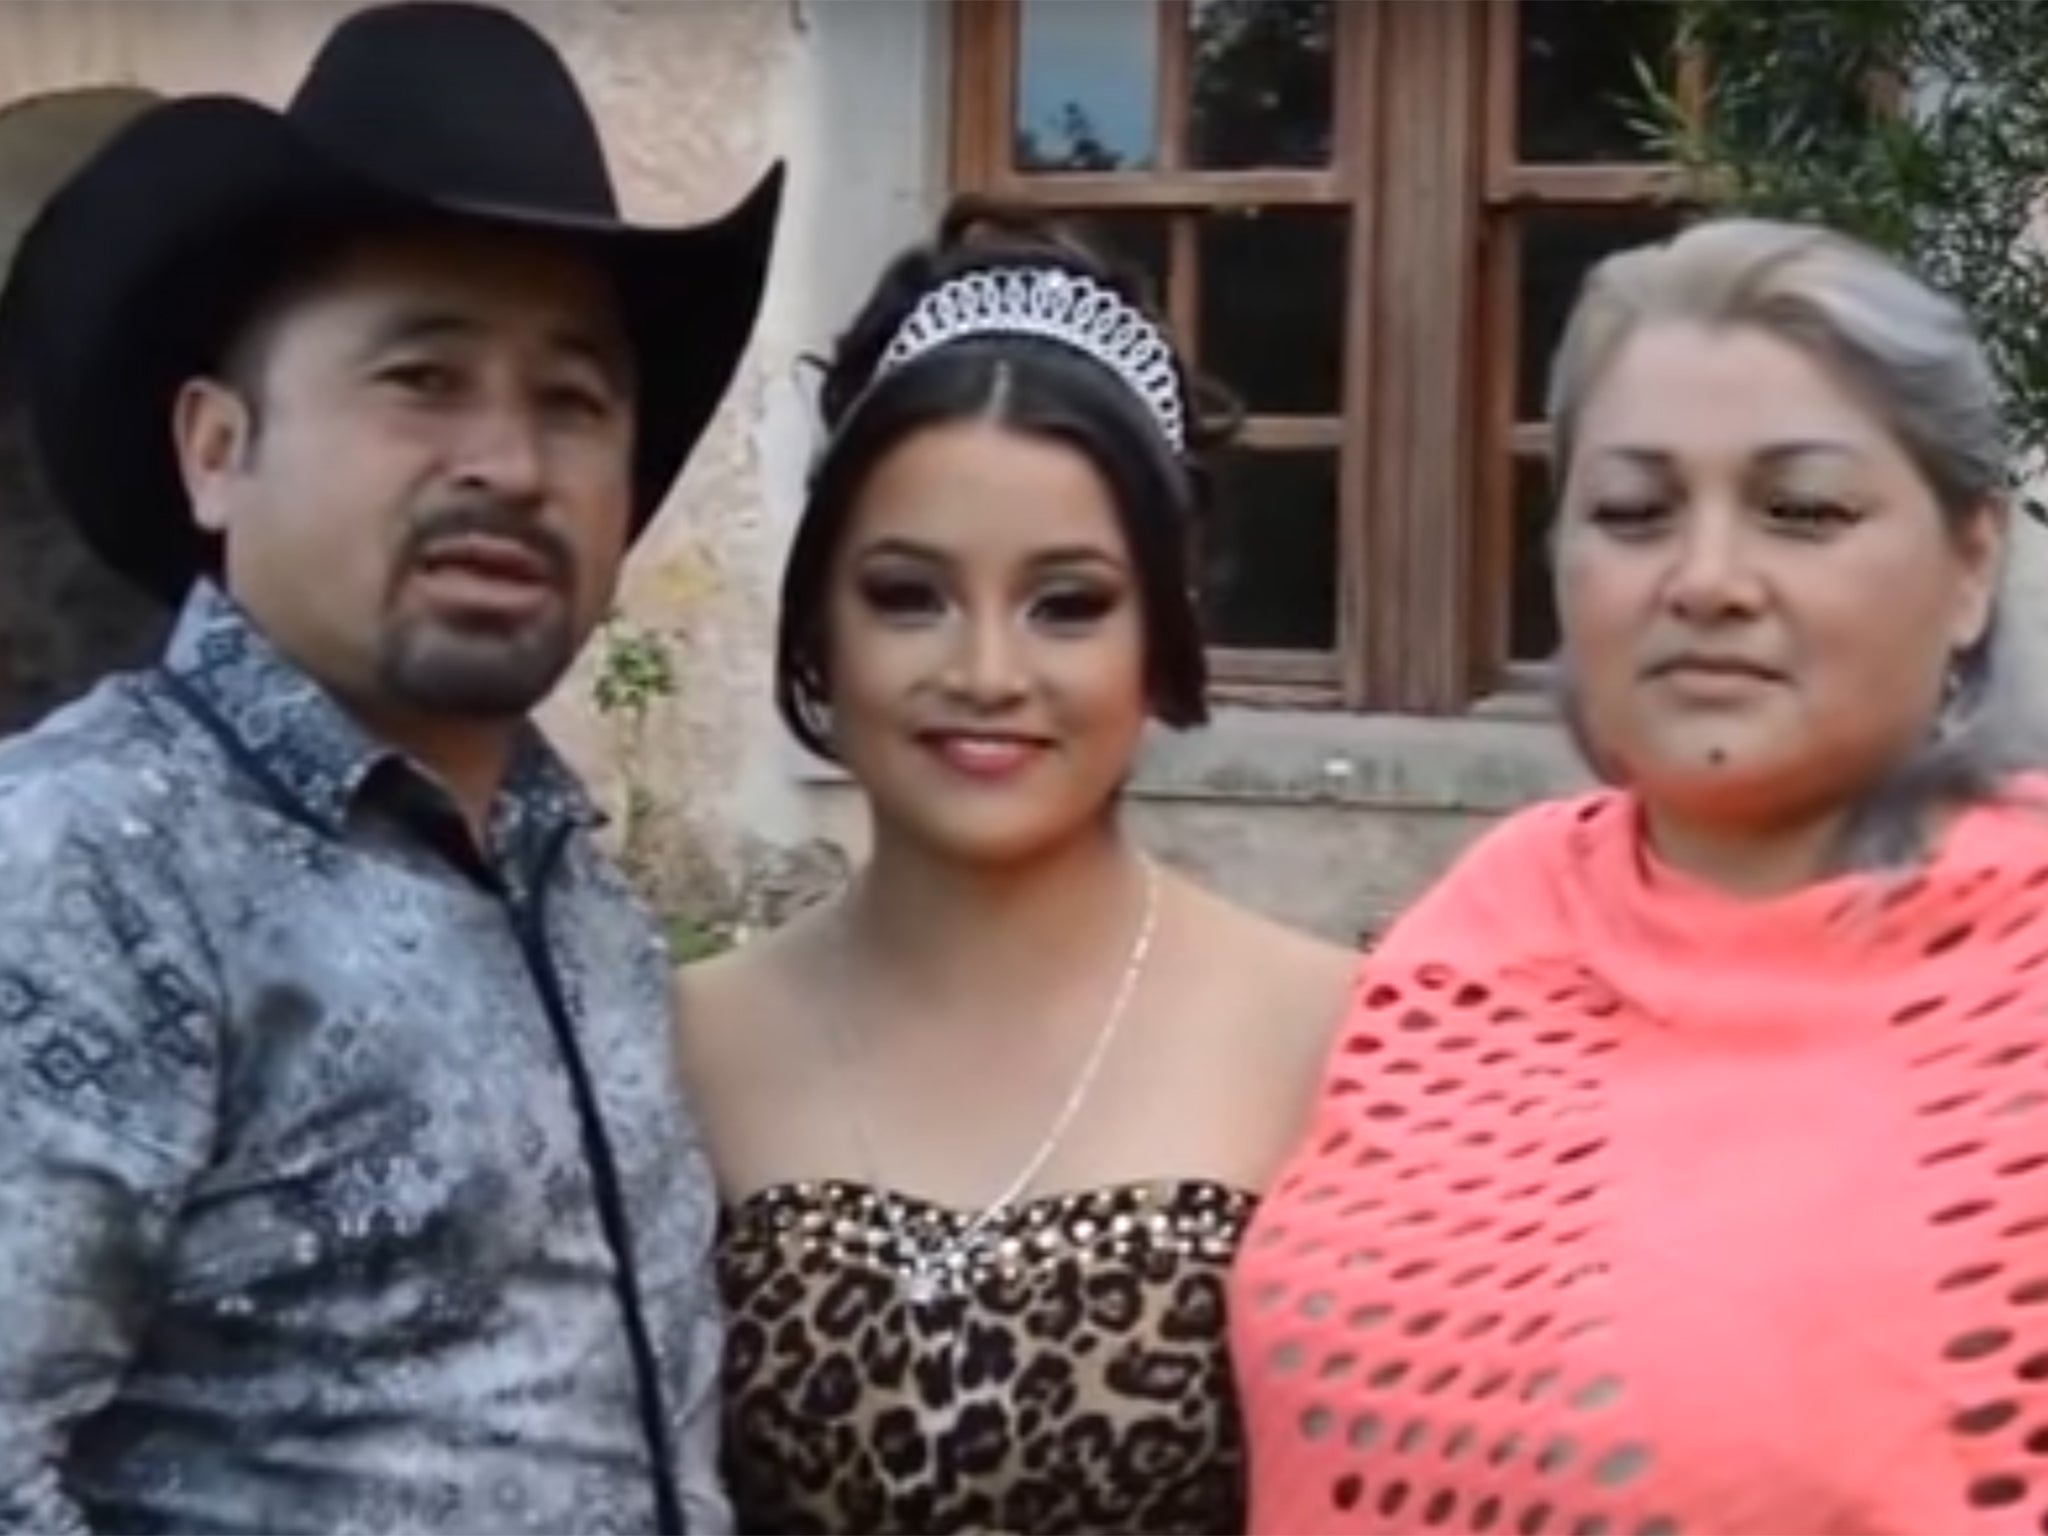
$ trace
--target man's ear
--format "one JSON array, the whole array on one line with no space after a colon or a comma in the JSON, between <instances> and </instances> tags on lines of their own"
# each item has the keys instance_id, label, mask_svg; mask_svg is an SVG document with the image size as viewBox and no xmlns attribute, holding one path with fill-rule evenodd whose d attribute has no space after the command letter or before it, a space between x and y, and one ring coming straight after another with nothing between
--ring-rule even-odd
<instances>
[{"instance_id":1,"label":"man's ear","mask_svg":"<svg viewBox=\"0 0 2048 1536\"><path fill-rule=\"evenodd\" d=\"M193 378L181 386L173 406L172 432L181 475L196 522L205 532L224 534L230 515L229 487L247 464L254 449L254 417L247 402L232 387L212 378Z\"/></svg>"}]
</instances>

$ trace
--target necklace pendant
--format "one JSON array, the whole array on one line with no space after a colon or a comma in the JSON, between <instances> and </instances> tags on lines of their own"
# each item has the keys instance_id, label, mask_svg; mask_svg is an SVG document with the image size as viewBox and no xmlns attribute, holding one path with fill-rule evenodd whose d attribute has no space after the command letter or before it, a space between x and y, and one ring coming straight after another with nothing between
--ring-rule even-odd
<instances>
[{"instance_id":1,"label":"necklace pendant","mask_svg":"<svg viewBox=\"0 0 2048 1536\"><path fill-rule=\"evenodd\" d=\"M905 1294L912 1305L922 1307L931 1305L938 1299L941 1283L939 1276L930 1269L921 1267L904 1277Z\"/></svg>"}]
</instances>

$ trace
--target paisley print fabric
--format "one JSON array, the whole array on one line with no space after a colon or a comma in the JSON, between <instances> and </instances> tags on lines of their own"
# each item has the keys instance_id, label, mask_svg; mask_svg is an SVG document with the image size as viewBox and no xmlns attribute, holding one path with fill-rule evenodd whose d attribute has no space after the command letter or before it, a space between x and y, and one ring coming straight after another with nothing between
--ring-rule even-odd
<instances>
[{"instance_id":1,"label":"paisley print fabric","mask_svg":"<svg viewBox=\"0 0 2048 1536\"><path fill-rule=\"evenodd\" d=\"M588 837L592 808L535 733L525 744L480 851L443 790L376 742L276 653L218 589L196 590L159 670L117 678L0 750L0 1482L0 1531L630 1532L655 1527L658 1476L677 1486L691 1532L723 1531L730 1520L715 1479L715 1380L721 1333L707 1258L715 1218L704 1154L673 1088L667 958L657 930Z\"/></svg>"}]
</instances>

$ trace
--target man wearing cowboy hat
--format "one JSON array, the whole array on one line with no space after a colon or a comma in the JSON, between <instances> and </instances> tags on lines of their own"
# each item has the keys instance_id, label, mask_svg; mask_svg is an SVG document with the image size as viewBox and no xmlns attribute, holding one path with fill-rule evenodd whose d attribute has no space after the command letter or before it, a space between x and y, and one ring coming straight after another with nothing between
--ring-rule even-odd
<instances>
[{"instance_id":1,"label":"man wearing cowboy hat","mask_svg":"<svg viewBox=\"0 0 2048 1536\"><path fill-rule=\"evenodd\" d=\"M714 1473L718 1321L706 1259L715 1206L703 1156L671 1075L668 964L657 932L590 840L591 804L527 720L608 607L623 552L664 498L733 374L757 312L777 210L779 170L722 220L667 232L621 224L591 117L558 56L526 24L481 5L418 2L362 11L333 32L286 112L223 96L166 103L123 130L54 197L24 242L5 299L34 440L58 497L106 560L181 611L162 663L109 681L0 753L0 1530L711 1532L729 1523Z\"/></svg>"}]
</instances>

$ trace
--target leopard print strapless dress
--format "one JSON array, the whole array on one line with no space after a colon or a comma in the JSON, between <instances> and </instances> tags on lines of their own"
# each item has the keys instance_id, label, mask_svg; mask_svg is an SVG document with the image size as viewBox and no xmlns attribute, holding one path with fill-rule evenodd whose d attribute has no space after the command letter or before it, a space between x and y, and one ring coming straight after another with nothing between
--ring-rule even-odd
<instances>
[{"instance_id":1,"label":"leopard print strapless dress","mask_svg":"<svg viewBox=\"0 0 2048 1536\"><path fill-rule=\"evenodd\" d=\"M1205 1181L1132 1184L1021 1203L983 1236L957 1287L916 1300L899 1272L886 1199L895 1198L900 1223L927 1252L966 1228L967 1214L847 1182L814 1182L767 1188L729 1212L718 1261L730 1318L725 1429L726 1472L740 1530L767 1533L1232 1533L1244 1529L1245 1469L1223 1316L1227 1271L1256 1201L1248 1193Z\"/></svg>"}]
</instances>

